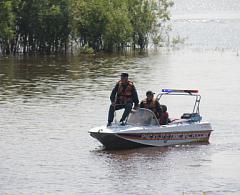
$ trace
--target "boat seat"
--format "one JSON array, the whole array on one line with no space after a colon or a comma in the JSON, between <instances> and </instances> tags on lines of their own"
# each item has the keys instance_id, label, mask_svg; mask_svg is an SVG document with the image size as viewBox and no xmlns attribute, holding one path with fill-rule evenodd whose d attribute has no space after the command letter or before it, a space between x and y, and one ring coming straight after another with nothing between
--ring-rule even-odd
<instances>
[{"instance_id":1,"label":"boat seat","mask_svg":"<svg viewBox=\"0 0 240 195\"><path fill-rule=\"evenodd\" d=\"M188 120L193 122L197 122L202 120L202 117L197 113L184 113L181 117L181 119L188 119Z\"/></svg>"}]
</instances>

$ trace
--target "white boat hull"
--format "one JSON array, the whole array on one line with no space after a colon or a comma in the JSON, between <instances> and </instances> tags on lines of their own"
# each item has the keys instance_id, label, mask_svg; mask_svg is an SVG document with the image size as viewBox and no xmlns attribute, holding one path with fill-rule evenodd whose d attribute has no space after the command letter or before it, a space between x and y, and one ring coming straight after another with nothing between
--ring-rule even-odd
<instances>
[{"instance_id":1,"label":"white boat hull","mask_svg":"<svg viewBox=\"0 0 240 195\"><path fill-rule=\"evenodd\" d=\"M208 142L212 129L211 124L206 122L198 122L196 123L177 123L168 125L158 126L140 126L138 127L129 125L123 126L118 125L114 125L109 128L104 126L95 128L89 131L90 135L100 141L104 145L106 149L119 149L140 147L147 146L169 146L176 145L193 143L198 142Z\"/></svg>"}]
</instances>

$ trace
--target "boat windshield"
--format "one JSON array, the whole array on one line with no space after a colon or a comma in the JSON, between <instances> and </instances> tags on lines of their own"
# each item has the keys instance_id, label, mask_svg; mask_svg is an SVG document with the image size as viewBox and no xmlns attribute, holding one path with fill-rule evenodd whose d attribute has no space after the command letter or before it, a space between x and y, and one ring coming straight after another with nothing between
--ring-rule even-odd
<instances>
[{"instance_id":1,"label":"boat windshield","mask_svg":"<svg viewBox=\"0 0 240 195\"><path fill-rule=\"evenodd\" d=\"M150 110L142 108L140 108L135 111L131 112L127 121L127 124L135 125L146 126L150 126L155 125L159 126L159 123L154 113Z\"/></svg>"}]
</instances>

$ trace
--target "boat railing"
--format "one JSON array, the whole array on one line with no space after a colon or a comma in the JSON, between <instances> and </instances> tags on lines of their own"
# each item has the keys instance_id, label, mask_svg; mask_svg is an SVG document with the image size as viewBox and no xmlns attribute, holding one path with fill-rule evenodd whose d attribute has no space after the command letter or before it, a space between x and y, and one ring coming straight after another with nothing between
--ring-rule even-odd
<instances>
[{"instance_id":1,"label":"boat railing","mask_svg":"<svg viewBox=\"0 0 240 195\"><path fill-rule=\"evenodd\" d=\"M187 90L171 89L162 89L162 92L157 95L157 99L161 105L160 101L163 95L164 96L168 96L166 95L175 96L190 96L195 97L195 102L193 108L192 114L196 114L200 115L200 105L201 97L198 93L197 95L198 91L199 90Z\"/></svg>"}]
</instances>

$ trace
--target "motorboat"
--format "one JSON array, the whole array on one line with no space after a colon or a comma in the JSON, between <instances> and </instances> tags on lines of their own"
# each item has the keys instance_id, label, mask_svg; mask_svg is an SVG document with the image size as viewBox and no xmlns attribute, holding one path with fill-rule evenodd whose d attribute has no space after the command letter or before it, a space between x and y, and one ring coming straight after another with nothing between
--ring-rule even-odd
<instances>
[{"instance_id":1,"label":"motorboat","mask_svg":"<svg viewBox=\"0 0 240 195\"><path fill-rule=\"evenodd\" d=\"M210 135L213 130L211 124L207 122L202 121L202 117L200 114L199 108L201 97L198 93L198 90L189 90L167 89L162 89L162 91L157 95L157 99L161 106L161 100L163 96L190 96L195 98L195 101L192 112L188 113L183 113L179 118L170 120L169 124L160 125L158 120L155 115L151 110L140 108L131 112L124 125L117 123L113 124L109 127L105 126L96 127L90 130L89 132L92 137L97 139L107 149L124 149L140 147L152 146L156 146L160 147L194 143L199 142L203 142L208 143L209 141Z\"/></svg>"}]
</instances>

